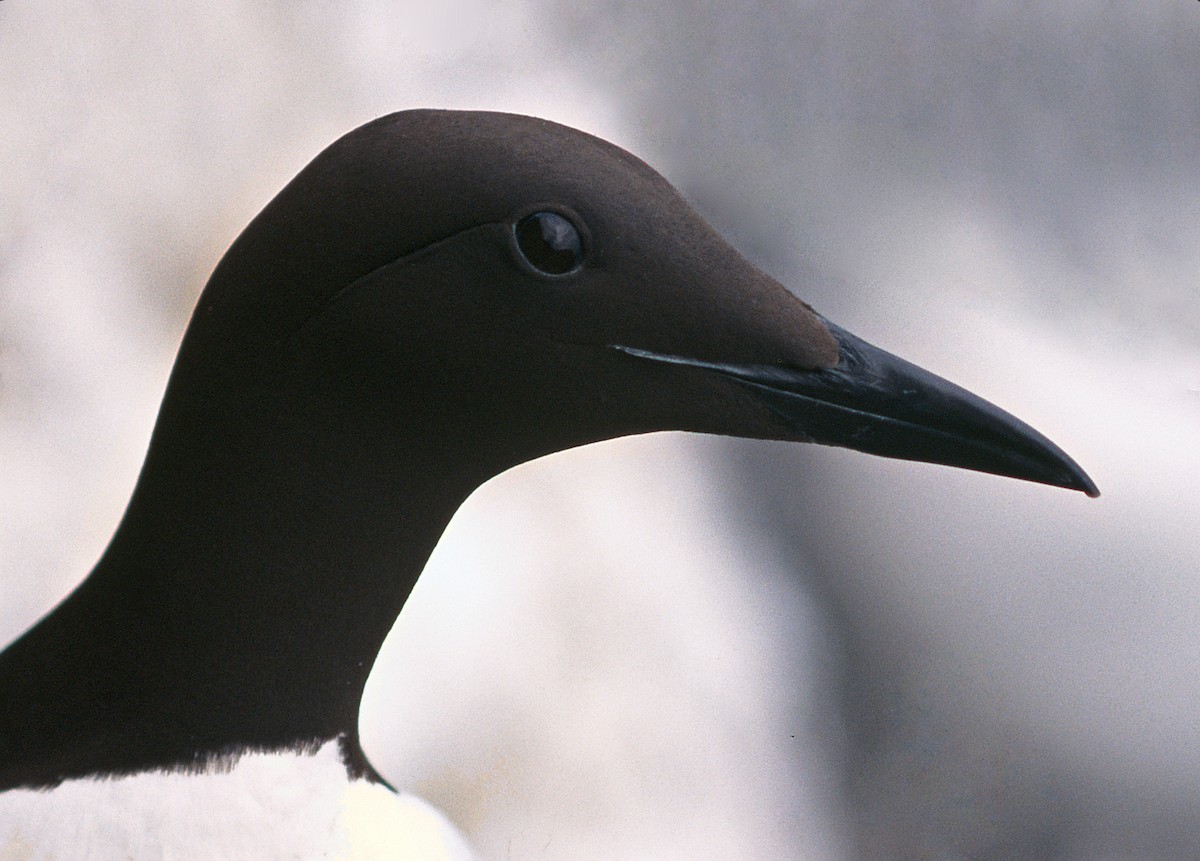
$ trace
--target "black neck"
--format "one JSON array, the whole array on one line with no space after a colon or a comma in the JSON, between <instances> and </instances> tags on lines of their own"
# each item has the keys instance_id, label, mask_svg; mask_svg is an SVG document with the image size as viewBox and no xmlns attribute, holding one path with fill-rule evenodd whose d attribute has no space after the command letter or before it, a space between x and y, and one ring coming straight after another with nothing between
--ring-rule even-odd
<instances>
[{"instance_id":1,"label":"black neck","mask_svg":"<svg viewBox=\"0 0 1200 861\"><path fill-rule=\"evenodd\" d=\"M295 392L265 398L262 391L231 409L257 410L251 419L213 417L203 398L172 405L170 391L137 490L118 532L95 570L64 602L0 656L0 786L39 785L92 773L121 773L192 762L248 749L284 749L344 737L353 770L369 771L356 742L359 702L371 665L446 524L461 501L486 475L455 475L450 441L415 438L389 426L390 445L373 446L369 421L346 431L319 423L332 412L325 403L306 411ZM393 407L390 422L405 425Z\"/></svg>"}]
</instances>

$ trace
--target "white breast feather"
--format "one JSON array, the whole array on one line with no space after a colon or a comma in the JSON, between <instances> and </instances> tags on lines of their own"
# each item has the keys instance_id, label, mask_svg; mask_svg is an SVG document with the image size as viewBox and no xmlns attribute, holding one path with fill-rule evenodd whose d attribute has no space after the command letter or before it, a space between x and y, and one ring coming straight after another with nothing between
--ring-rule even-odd
<instances>
[{"instance_id":1,"label":"white breast feather","mask_svg":"<svg viewBox=\"0 0 1200 861\"><path fill-rule=\"evenodd\" d=\"M416 797L396 794L380 785L348 779L335 741L312 753L244 754L232 767L196 774L149 772L116 779L84 779L68 781L50 790L14 790L0 794L0 861L143 861L310 859L337 861L469 861L473 857L463 838L437 811Z\"/></svg>"}]
</instances>

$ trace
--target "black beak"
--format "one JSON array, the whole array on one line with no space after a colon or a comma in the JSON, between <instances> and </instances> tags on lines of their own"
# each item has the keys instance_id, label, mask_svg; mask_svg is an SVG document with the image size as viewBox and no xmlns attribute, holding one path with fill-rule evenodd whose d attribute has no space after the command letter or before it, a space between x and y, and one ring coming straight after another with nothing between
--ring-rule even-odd
<instances>
[{"instance_id":1,"label":"black beak","mask_svg":"<svg viewBox=\"0 0 1200 861\"><path fill-rule=\"evenodd\" d=\"M864 341L834 325L823 321L840 344L840 362L834 368L806 370L770 365L712 363L625 347L616 349L644 359L707 368L747 386L802 439L893 458L942 464L1082 491L1090 497L1099 497L1099 490L1083 470L1055 444L1028 425L972 393Z\"/></svg>"}]
</instances>

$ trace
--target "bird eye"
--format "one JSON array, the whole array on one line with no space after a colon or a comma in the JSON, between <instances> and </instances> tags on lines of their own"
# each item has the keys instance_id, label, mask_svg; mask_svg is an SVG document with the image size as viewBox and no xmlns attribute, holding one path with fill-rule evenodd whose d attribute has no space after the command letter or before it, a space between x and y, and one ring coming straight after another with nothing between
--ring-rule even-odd
<instances>
[{"instance_id":1,"label":"bird eye","mask_svg":"<svg viewBox=\"0 0 1200 861\"><path fill-rule=\"evenodd\" d=\"M514 230L517 247L524 258L535 270L548 275L564 275L576 270L581 266L583 255L583 243L578 228L564 216L551 211L539 211L526 216L516 223Z\"/></svg>"}]
</instances>

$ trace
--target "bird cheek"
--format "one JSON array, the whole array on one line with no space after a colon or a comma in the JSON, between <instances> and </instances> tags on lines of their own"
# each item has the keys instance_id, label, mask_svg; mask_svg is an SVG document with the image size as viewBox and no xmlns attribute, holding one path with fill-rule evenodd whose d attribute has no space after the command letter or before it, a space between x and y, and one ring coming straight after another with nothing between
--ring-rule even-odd
<instances>
[{"instance_id":1,"label":"bird cheek","mask_svg":"<svg viewBox=\"0 0 1200 861\"><path fill-rule=\"evenodd\" d=\"M673 430L768 439L795 438L795 434L744 387L720 376L698 368L641 366L636 374L615 389L620 393L615 409L621 410L628 425L627 434Z\"/></svg>"}]
</instances>

